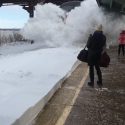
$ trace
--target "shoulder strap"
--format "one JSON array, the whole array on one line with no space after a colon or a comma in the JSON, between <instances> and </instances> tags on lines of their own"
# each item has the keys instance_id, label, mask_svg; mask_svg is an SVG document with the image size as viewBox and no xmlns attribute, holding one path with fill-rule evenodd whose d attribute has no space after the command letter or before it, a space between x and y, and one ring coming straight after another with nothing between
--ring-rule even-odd
<instances>
[{"instance_id":1,"label":"shoulder strap","mask_svg":"<svg viewBox=\"0 0 125 125\"><path fill-rule=\"evenodd\" d=\"M84 48L84 50L87 46L87 43Z\"/></svg>"}]
</instances>

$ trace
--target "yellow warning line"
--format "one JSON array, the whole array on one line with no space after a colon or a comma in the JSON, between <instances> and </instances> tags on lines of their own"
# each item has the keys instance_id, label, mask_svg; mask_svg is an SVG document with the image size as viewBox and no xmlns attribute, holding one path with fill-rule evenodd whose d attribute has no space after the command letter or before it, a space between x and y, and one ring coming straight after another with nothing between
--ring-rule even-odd
<instances>
[{"instance_id":1,"label":"yellow warning line","mask_svg":"<svg viewBox=\"0 0 125 125\"><path fill-rule=\"evenodd\" d=\"M66 106L62 114L58 120L57 121L55 125L64 125L65 122L68 116L71 111L76 100L80 92L80 91L84 84L89 72L88 68L87 71L84 75L84 76L81 81L78 88L75 89L76 91L75 95L72 101L70 106ZM72 106L71 107L71 105L72 105Z\"/></svg>"}]
</instances>

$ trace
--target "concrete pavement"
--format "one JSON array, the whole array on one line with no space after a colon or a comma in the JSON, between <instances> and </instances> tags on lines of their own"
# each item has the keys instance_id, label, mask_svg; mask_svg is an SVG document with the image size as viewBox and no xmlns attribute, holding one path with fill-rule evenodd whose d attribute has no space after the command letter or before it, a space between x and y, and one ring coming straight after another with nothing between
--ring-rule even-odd
<instances>
[{"instance_id":1,"label":"concrete pavement","mask_svg":"<svg viewBox=\"0 0 125 125\"><path fill-rule=\"evenodd\" d=\"M102 68L103 81L104 87L102 90L99 90L96 84L97 79L97 75L95 78L95 87L94 89L87 86L88 78L88 69L87 64L83 63L81 63L71 75L64 83L62 87L56 92L52 98L45 107L39 114L36 118L34 122L34 125L125 125L125 57L122 57L122 56L118 58L117 53L117 47L112 47L108 50L108 54L109 54L111 59L110 66L107 68Z\"/></svg>"}]
</instances>

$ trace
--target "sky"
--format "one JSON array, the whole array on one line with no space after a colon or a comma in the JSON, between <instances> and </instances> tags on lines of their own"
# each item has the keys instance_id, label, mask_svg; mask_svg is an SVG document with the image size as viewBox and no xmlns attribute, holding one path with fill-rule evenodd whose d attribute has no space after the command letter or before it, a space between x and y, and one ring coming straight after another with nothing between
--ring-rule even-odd
<instances>
[{"instance_id":1,"label":"sky","mask_svg":"<svg viewBox=\"0 0 125 125\"><path fill-rule=\"evenodd\" d=\"M29 17L29 16L28 12L23 9L21 8L23 7L18 6L14 6L10 5L12 6L4 6L0 7L0 28L22 28L27 21L28 21Z\"/></svg>"},{"instance_id":2,"label":"sky","mask_svg":"<svg viewBox=\"0 0 125 125\"><path fill-rule=\"evenodd\" d=\"M77 60L77 56L79 51L85 46L89 34L94 32L99 24L102 23L104 32L107 38L107 44L115 44L117 40L117 36L122 28L124 28L124 23L123 18L116 19L112 19L113 15L105 15L97 5L95 0L87 0L81 4L81 6L76 8L67 14L61 9L55 5L49 3L42 6L38 5L36 8L36 14L34 18L30 19L26 19L29 16L26 16L25 20L21 20L24 15L18 11L18 7L13 9L13 13L18 13L16 17L14 17L15 21L13 25L22 26L20 33L28 39L34 40L34 44L28 44L22 42L21 44L17 43L7 44L3 45L0 49L0 96L0 124L5 125L9 125L22 115L26 110L37 103L42 97L48 93L53 86L64 76L67 74L73 65ZM20 21L24 21L24 26L19 25L18 18ZM0 25L3 26L8 26L1 21ZM0 20L2 21L4 16L2 12ZM10 13L7 20L11 22L9 18ZM65 17L65 21L61 19ZM21 10L22 13L26 11ZM7 34L5 31L5 35Z\"/></svg>"}]
</instances>

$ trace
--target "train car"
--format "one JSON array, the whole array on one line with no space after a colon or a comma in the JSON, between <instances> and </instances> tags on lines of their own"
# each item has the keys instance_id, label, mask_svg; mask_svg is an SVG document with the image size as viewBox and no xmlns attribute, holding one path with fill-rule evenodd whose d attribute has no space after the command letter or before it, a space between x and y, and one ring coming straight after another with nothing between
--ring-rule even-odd
<instances>
[{"instance_id":1,"label":"train car","mask_svg":"<svg viewBox=\"0 0 125 125\"><path fill-rule=\"evenodd\" d=\"M68 2L62 3L60 6L61 8L67 12L68 12L75 8L76 7L80 6L81 5L81 1L70 1Z\"/></svg>"},{"instance_id":2,"label":"train car","mask_svg":"<svg viewBox=\"0 0 125 125\"><path fill-rule=\"evenodd\" d=\"M109 11L113 12L122 13L120 14L125 14L125 0L96 0L99 6L104 8Z\"/></svg>"}]
</instances>

